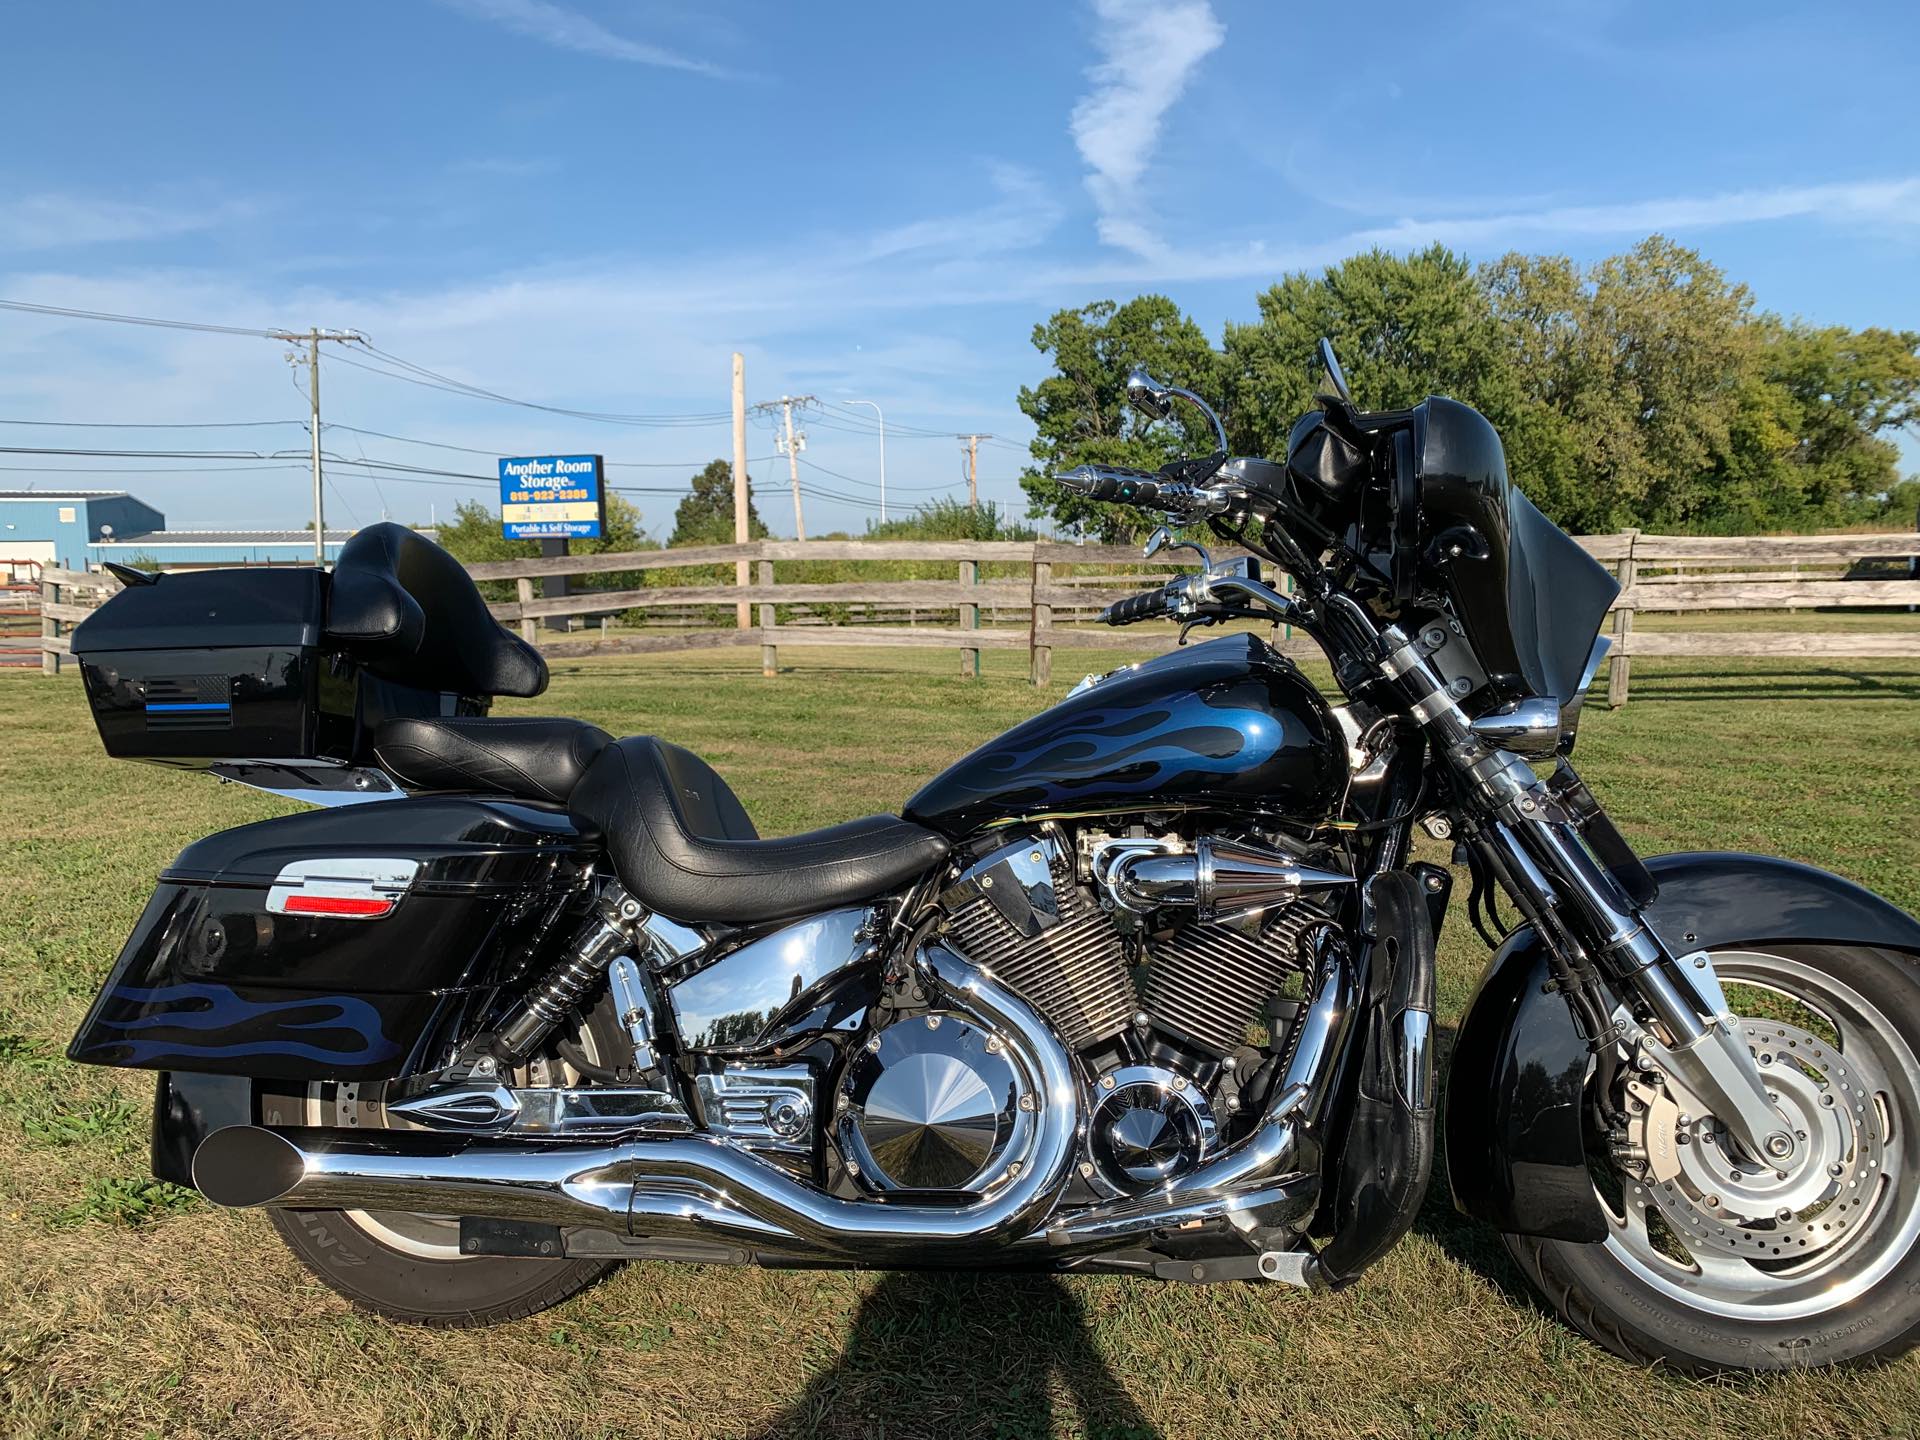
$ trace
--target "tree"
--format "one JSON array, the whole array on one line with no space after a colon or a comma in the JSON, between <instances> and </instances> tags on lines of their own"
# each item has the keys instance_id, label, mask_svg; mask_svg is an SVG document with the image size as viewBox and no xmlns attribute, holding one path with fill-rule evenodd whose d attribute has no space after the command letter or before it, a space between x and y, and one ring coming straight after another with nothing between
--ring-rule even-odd
<instances>
[{"instance_id":1,"label":"tree","mask_svg":"<svg viewBox=\"0 0 1920 1440\"><path fill-rule=\"evenodd\" d=\"M1292 273L1257 297L1258 322L1226 326L1225 367L1231 439L1239 453L1282 456L1292 424L1312 405L1317 340L1330 338L1358 402L1366 409L1395 409L1413 405L1430 394L1445 394L1484 411L1496 422L1513 408L1515 389L1504 337L1470 263L1439 244L1406 258L1375 250L1330 267L1321 274Z\"/></svg>"},{"instance_id":2,"label":"tree","mask_svg":"<svg viewBox=\"0 0 1920 1440\"><path fill-rule=\"evenodd\" d=\"M1725 473L1743 403L1752 404L1751 295L1694 251L1656 235L1580 274L1565 258L1508 255L1487 270L1484 279L1514 356L1521 390L1508 447L1510 467L1524 484L1532 473L1542 479L1536 499L1555 520L1578 529L1670 528L1700 521L1716 508L1714 476Z\"/></svg>"},{"instance_id":3,"label":"tree","mask_svg":"<svg viewBox=\"0 0 1920 1440\"><path fill-rule=\"evenodd\" d=\"M1030 450L1038 463L1020 477L1032 517L1051 516L1062 526L1113 543L1140 538L1155 522L1132 507L1092 501L1068 491L1051 478L1053 471L1091 462L1153 469L1178 456L1208 453L1216 443L1198 413L1180 404L1168 421L1149 424L1126 400L1126 375L1136 365L1145 367L1157 378L1209 396L1217 395L1221 361L1196 323L1164 296L1148 295L1117 305L1109 300L1058 312L1032 332L1034 348L1051 357L1055 373L1019 393L1018 404L1038 430Z\"/></svg>"},{"instance_id":4,"label":"tree","mask_svg":"<svg viewBox=\"0 0 1920 1440\"><path fill-rule=\"evenodd\" d=\"M691 493L680 502L675 513L675 525L669 544L674 547L713 544L732 544L736 540L732 469L727 460L715 459L693 477ZM747 480L749 538L766 539L771 533L759 516L753 504L751 476Z\"/></svg>"},{"instance_id":5,"label":"tree","mask_svg":"<svg viewBox=\"0 0 1920 1440\"><path fill-rule=\"evenodd\" d=\"M1219 355L1173 303L1158 295L1057 313L1033 335L1057 372L1019 396L1039 432L1032 453L1050 467L1090 460L1146 466L1208 447L1193 421L1146 430L1124 402L1124 373L1136 361L1221 399L1235 453L1282 457L1292 423L1312 404L1315 341L1331 337L1362 408L1394 410L1443 393L1481 410L1502 434L1511 478L1552 518L1575 532L1638 528L1740 533L1888 520L1907 525L1917 482L1900 479L1894 433L1920 422L1920 332L1814 326L1755 311L1751 294L1696 252L1657 235L1584 269L1565 257L1511 254L1478 269L1440 245L1403 258L1376 250L1315 273L1288 274L1257 297L1258 319L1226 327ZM1138 535L1151 521L1128 508L1088 503L1033 472L1023 479L1033 511L1114 540Z\"/></svg>"}]
</instances>

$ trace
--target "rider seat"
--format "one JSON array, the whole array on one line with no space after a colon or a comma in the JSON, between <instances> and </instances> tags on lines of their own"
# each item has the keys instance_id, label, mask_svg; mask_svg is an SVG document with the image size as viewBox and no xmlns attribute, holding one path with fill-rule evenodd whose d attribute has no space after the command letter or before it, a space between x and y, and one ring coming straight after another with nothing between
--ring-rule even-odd
<instances>
[{"instance_id":1,"label":"rider seat","mask_svg":"<svg viewBox=\"0 0 1920 1440\"><path fill-rule=\"evenodd\" d=\"M441 716L400 718L387 721L376 730L372 752L378 764L410 790L482 792L564 804L594 759L611 743L612 736L595 726L570 718Z\"/></svg>"},{"instance_id":2,"label":"rider seat","mask_svg":"<svg viewBox=\"0 0 1920 1440\"><path fill-rule=\"evenodd\" d=\"M685 923L726 922L738 925L776 921L862 902L908 882L945 858L950 846L940 835L893 815L874 816L790 837L762 840L735 794L710 766L686 750L651 737L632 737L608 743L593 761L567 803L577 823L602 833L621 882L643 905Z\"/></svg>"}]
</instances>

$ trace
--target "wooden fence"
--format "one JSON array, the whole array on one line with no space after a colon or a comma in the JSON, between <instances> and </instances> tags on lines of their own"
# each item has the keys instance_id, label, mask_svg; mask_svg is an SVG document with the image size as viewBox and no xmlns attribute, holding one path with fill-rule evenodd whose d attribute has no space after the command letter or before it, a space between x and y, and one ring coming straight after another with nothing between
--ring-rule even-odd
<instances>
[{"instance_id":1,"label":"wooden fence","mask_svg":"<svg viewBox=\"0 0 1920 1440\"><path fill-rule=\"evenodd\" d=\"M767 542L488 562L467 567L476 581L513 583L517 597L490 605L493 613L552 658L682 651L758 644L765 674L776 673L780 649L816 646L907 646L958 649L962 675L978 675L983 649L1026 650L1032 684L1050 684L1054 650L1163 651L1175 642L1173 626L1153 623L1119 630L1081 624L1100 607L1191 569L1190 553L1178 552L1144 563L1134 548L1037 542ZM1587 551L1616 572L1623 590L1613 609L1608 703L1625 704L1633 657L1920 657L1920 628L1815 632L1757 628L1737 631L1635 630L1636 614L1920 608L1920 534L1877 534L1717 539L1628 533L1581 538ZM48 569L42 576L43 668L56 673L69 646L64 632L119 586L106 574ZM952 566L952 579L778 580L777 566L794 562L899 563ZM548 578L688 570L715 572L688 583L536 594ZM557 620L618 616L623 627L595 636L541 629ZM1296 655L1317 653L1311 642L1280 633L1280 648Z\"/></svg>"}]
</instances>

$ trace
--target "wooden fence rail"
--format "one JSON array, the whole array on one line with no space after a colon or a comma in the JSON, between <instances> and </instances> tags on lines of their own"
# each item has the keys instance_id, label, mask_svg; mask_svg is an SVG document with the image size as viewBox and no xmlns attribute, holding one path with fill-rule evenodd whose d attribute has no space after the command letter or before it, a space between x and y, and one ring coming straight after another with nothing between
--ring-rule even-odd
<instances>
[{"instance_id":1,"label":"wooden fence rail","mask_svg":"<svg viewBox=\"0 0 1920 1440\"><path fill-rule=\"evenodd\" d=\"M1157 624L1115 631L1071 622L1190 567L1177 555L1145 562L1133 548L1036 542L766 542L485 562L466 567L478 582L512 582L515 598L490 604L491 613L555 658L759 645L764 674L776 673L780 647L891 646L958 649L962 675L978 676L982 650L1027 650L1032 683L1050 684L1054 649L1159 652L1174 644L1173 627ZM1631 531L1580 538L1580 545L1615 572L1623 589L1613 608L1609 704L1625 704L1634 656L1920 658L1920 627L1872 631L1635 631L1635 615L1840 608L1920 609L1920 536L1911 533L1727 538L1646 535ZM42 668L56 674L70 648L66 631L120 586L106 573L47 569L41 574ZM801 580L777 567L795 562L906 562L951 566L952 579ZM639 575L685 569L708 572L679 582L538 596L535 583L555 577ZM561 619L634 616L653 628L605 630L598 637L540 629ZM1276 633L1288 653L1313 654L1311 642ZM747 584L721 580L744 561Z\"/></svg>"}]
</instances>

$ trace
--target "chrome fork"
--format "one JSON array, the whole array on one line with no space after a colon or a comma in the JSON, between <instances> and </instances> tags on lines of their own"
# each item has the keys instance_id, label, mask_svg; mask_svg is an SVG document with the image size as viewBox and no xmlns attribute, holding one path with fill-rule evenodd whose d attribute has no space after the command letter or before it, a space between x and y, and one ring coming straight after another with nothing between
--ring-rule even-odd
<instances>
[{"instance_id":1,"label":"chrome fork","mask_svg":"<svg viewBox=\"0 0 1920 1440\"><path fill-rule=\"evenodd\" d=\"M1469 720L1429 659L1426 644L1391 626L1379 635L1387 654L1379 667L1483 811L1484 831L1529 912L1562 948L1584 940L1616 986L1629 989L1642 1000L1660 1029L1658 1056L1678 1085L1690 1091L1752 1157L1784 1169L1799 1147L1794 1131L1773 1103L1705 951L1676 956L1585 847L1574 824L1522 755L1491 742L1487 725ZM1557 743L1557 723L1533 727ZM1507 737L1504 721L1495 720L1492 733Z\"/></svg>"}]
</instances>

